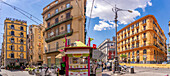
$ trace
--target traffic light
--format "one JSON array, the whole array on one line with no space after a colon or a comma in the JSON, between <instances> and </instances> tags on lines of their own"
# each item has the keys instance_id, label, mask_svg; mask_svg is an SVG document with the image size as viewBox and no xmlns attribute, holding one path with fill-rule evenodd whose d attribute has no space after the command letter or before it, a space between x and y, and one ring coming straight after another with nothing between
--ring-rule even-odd
<instances>
[{"instance_id":1,"label":"traffic light","mask_svg":"<svg viewBox=\"0 0 170 76\"><path fill-rule=\"evenodd\" d=\"M60 63L61 69L59 72L60 75L64 75L65 73L65 69L66 65L65 62L61 62L63 63Z\"/></svg>"}]
</instances>

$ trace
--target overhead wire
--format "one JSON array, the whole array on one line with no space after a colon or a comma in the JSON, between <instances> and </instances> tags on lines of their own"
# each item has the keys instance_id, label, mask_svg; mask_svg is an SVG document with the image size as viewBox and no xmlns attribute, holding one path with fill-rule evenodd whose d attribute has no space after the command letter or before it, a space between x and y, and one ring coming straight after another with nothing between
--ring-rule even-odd
<instances>
[{"instance_id":1,"label":"overhead wire","mask_svg":"<svg viewBox=\"0 0 170 76\"><path fill-rule=\"evenodd\" d=\"M22 14L34 22L38 24L40 24L38 22L33 19L32 18L32 17L36 19L41 22L43 22L41 20L29 13L15 6L9 4L1 0L0 0L1 2L11 7L15 10ZM28 14L29 15L31 16L29 18ZM27 13L28 15L26 15Z\"/></svg>"},{"instance_id":2,"label":"overhead wire","mask_svg":"<svg viewBox=\"0 0 170 76\"><path fill-rule=\"evenodd\" d=\"M115 8L115 6L108 2L109 1L103 0L105 2L114 8ZM120 13L126 17L126 15L121 11L119 11ZM127 18L130 22L134 22L128 18ZM117 2L113 0L116 4Z\"/></svg>"},{"instance_id":3,"label":"overhead wire","mask_svg":"<svg viewBox=\"0 0 170 76\"><path fill-rule=\"evenodd\" d=\"M88 26L88 31L89 29L89 28L91 20L92 13L94 4L94 0L93 0L91 8L90 16Z\"/></svg>"}]
</instances>

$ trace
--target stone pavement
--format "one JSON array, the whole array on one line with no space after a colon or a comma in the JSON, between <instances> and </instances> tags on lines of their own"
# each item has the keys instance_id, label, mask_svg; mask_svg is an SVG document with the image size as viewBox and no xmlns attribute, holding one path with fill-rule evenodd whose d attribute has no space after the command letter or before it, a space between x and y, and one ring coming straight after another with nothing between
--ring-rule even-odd
<instances>
[{"instance_id":1,"label":"stone pavement","mask_svg":"<svg viewBox=\"0 0 170 76\"><path fill-rule=\"evenodd\" d=\"M104 73L103 71L102 76L164 76L169 75L170 76L170 69L162 68L145 68L139 67L135 67L135 73L134 74L128 73L123 73L116 75L113 74L112 71L110 71L104 70Z\"/></svg>"}]
</instances>

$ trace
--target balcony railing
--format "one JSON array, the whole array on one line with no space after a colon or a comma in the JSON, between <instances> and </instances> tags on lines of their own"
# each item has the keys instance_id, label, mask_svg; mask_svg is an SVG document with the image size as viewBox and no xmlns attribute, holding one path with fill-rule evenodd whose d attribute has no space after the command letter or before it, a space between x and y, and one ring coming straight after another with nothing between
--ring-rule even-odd
<instances>
[{"instance_id":1,"label":"balcony railing","mask_svg":"<svg viewBox=\"0 0 170 76\"><path fill-rule=\"evenodd\" d=\"M65 8L56 13L49 17L45 19L46 21L54 17L59 14L72 8L72 6Z\"/></svg>"},{"instance_id":2,"label":"balcony railing","mask_svg":"<svg viewBox=\"0 0 170 76\"><path fill-rule=\"evenodd\" d=\"M73 17L71 16L72 17L65 18L60 20L58 23L52 24L53 25L49 27L45 30L47 31L52 28L58 25L68 21L71 20L72 20Z\"/></svg>"},{"instance_id":3,"label":"balcony railing","mask_svg":"<svg viewBox=\"0 0 170 76\"><path fill-rule=\"evenodd\" d=\"M49 50L44 53L50 53L59 52L58 49L63 49L64 47L65 46L61 46L57 49L58 48L53 48L47 49Z\"/></svg>"},{"instance_id":4,"label":"balcony railing","mask_svg":"<svg viewBox=\"0 0 170 76\"><path fill-rule=\"evenodd\" d=\"M45 39L45 40L47 43L55 40L61 38L65 37L65 34L67 36L71 36L73 32L73 30L69 31L71 32L63 31L65 32L60 32L59 35L54 35L51 37Z\"/></svg>"}]
</instances>

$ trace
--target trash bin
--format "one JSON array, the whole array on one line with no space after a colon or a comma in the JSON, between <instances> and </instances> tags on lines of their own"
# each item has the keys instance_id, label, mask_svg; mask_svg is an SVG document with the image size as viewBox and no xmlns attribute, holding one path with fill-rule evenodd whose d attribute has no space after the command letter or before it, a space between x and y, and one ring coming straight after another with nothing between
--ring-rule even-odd
<instances>
[{"instance_id":1,"label":"trash bin","mask_svg":"<svg viewBox=\"0 0 170 76\"><path fill-rule=\"evenodd\" d=\"M130 73L134 73L134 68L135 67L131 66L130 71Z\"/></svg>"}]
</instances>

